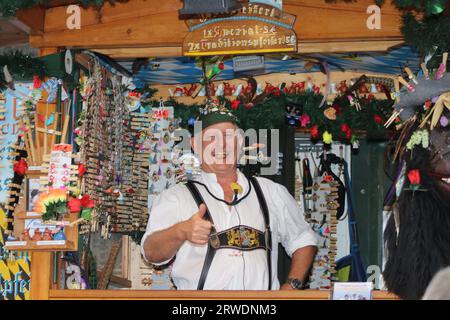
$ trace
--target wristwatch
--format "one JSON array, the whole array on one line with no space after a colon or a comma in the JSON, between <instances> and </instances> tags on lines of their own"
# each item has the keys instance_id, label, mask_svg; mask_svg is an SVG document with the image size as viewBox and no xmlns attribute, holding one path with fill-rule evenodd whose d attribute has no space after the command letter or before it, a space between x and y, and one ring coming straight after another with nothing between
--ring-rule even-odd
<instances>
[{"instance_id":1,"label":"wristwatch","mask_svg":"<svg viewBox=\"0 0 450 320\"><path fill-rule=\"evenodd\" d=\"M287 283L291 285L292 288L298 290L302 290L303 288L303 283L300 279L294 278L289 278L288 280L287 278Z\"/></svg>"}]
</instances>

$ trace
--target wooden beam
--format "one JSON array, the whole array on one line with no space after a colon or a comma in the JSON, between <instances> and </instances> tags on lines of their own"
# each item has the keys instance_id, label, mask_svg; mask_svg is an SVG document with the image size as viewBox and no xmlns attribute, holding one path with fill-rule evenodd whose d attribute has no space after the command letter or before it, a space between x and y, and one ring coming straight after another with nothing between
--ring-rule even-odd
<instances>
[{"instance_id":1,"label":"wooden beam","mask_svg":"<svg viewBox=\"0 0 450 320\"><path fill-rule=\"evenodd\" d=\"M303 42L301 40L298 44L298 53L311 53L334 52L353 52L376 51L385 51L393 47L403 44L404 40L400 37L397 38L384 40L363 40L341 41L312 42Z\"/></svg>"},{"instance_id":2,"label":"wooden beam","mask_svg":"<svg viewBox=\"0 0 450 320\"><path fill-rule=\"evenodd\" d=\"M147 16L157 16L163 13L172 12L177 12L182 6L182 1L159 1L137 0L131 0L125 3L120 3L110 4L109 2L105 3L101 9L92 6L86 8L82 8L81 13L81 28L98 24L119 21L130 21L135 18ZM61 6L46 10L45 28L45 32L61 31L66 29L66 19L61 17L67 17L66 10L67 6Z\"/></svg>"},{"instance_id":3,"label":"wooden beam","mask_svg":"<svg viewBox=\"0 0 450 320\"><path fill-rule=\"evenodd\" d=\"M367 40L339 41L313 42L298 42L298 53L315 53L338 52L354 52L377 51L383 52L393 47L404 44L404 40L400 38L396 40L391 39L387 40L375 40L371 41ZM140 47L108 48L87 48L90 50L109 56L114 59L128 59L154 57L177 57L182 55L182 50L181 46L174 46L172 47Z\"/></svg>"},{"instance_id":4,"label":"wooden beam","mask_svg":"<svg viewBox=\"0 0 450 320\"><path fill-rule=\"evenodd\" d=\"M146 47L142 48L103 48L99 49L95 48L90 48L90 50L109 56L114 59L138 58L157 57L178 57L182 55L182 50L181 46L177 46L173 47L156 47L150 48Z\"/></svg>"},{"instance_id":5,"label":"wooden beam","mask_svg":"<svg viewBox=\"0 0 450 320\"><path fill-rule=\"evenodd\" d=\"M2 46L8 46L26 43L28 42L28 36L25 34L13 34L15 35L7 34L0 34L0 42Z\"/></svg>"},{"instance_id":6,"label":"wooden beam","mask_svg":"<svg viewBox=\"0 0 450 320\"><path fill-rule=\"evenodd\" d=\"M18 10L15 15L16 19L22 24L28 28L28 32L26 33L33 34L43 34L44 30L45 14L45 8L38 6L33 7L25 9Z\"/></svg>"},{"instance_id":7,"label":"wooden beam","mask_svg":"<svg viewBox=\"0 0 450 320\"><path fill-rule=\"evenodd\" d=\"M52 265L51 252L44 252L32 251L31 256L31 268L30 299L33 300L47 300L49 297L49 293L51 282L51 275Z\"/></svg>"},{"instance_id":8,"label":"wooden beam","mask_svg":"<svg viewBox=\"0 0 450 320\"><path fill-rule=\"evenodd\" d=\"M67 30L66 25L66 7L51 8L46 11L44 34L30 37L31 45L35 47L64 46L83 48L112 49L137 48L155 48L180 47L188 31L185 21L179 19L177 10L181 7L181 0L166 0L162 2L139 0L131 0L125 3L107 4L100 9L93 7L82 9L81 30ZM300 43L326 43L332 40L333 44L328 44L329 48L338 47L338 51L347 51L344 43L339 47L339 42L376 41L398 41L402 36L400 31L401 21L401 13L390 3L386 2L383 6L381 12L381 30L371 30L367 28L366 23L369 16L366 12L368 6L373 4L373 0L362 0L350 3L326 3L322 0L310 1L291 0L284 3L284 11L298 16L294 28ZM383 48L382 42L378 42L372 47ZM304 52L322 51L314 48Z\"/></svg>"}]
</instances>

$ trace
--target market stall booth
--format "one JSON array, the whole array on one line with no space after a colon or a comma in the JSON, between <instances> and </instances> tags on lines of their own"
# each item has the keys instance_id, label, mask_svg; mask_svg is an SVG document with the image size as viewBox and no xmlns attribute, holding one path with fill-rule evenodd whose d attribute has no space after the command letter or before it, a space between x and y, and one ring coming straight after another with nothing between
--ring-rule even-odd
<instances>
[{"instance_id":1,"label":"market stall booth","mask_svg":"<svg viewBox=\"0 0 450 320\"><path fill-rule=\"evenodd\" d=\"M11 131L10 175L5 193L5 222L2 252L8 262L2 268L17 271L18 292L9 287L8 298L59 299L329 299L333 281L375 281L374 299L397 299L395 295L383 290L380 274L384 262L382 230L387 214L383 213L383 196L388 187L382 164L384 150L388 141L397 135L387 124L392 118L392 107L401 88L410 84L399 75L407 63L406 74L412 82L419 69L419 57L413 49L404 45L400 31L401 13L389 3L384 4L381 22L372 1L343 3L284 1L281 8L278 3L244 2L233 14L180 18L181 1L170 0L163 3L132 0L111 5L107 3L100 8L58 4L19 10L15 17L31 28L28 42L42 53L39 59L24 57L43 67L30 83L5 78L4 101L16 107L14 113L5 117L15 129ZM142 261L139 240L145 230L152 202L162 191L194 174L198 168L191 157L179 158L177 129L190 127L207 100L216 100L241 117L243 129L269 130L278 129L281 142L278 150L270 149L267 142L247 145L245 149L256 153L244 155L243 170L255 172L263 167L265 158L276 159L275 170L265 176L284 185L304 209L306 218L322 241L314 263L308 291L261 291L211 292L175 290L170 280L170 268L156 268ZM286 278L290 260L280 253L279 278ZM338 262L348 255L358 261L349 271ZM256 160L253 166L247 166L245 160ZM363 279L355 280L358 267ZM367 168L375 173L367 180ZM316 205L327 209L319 214ZM42 17L39 24L30 17ZM347 200L338 197L341 192L347 195ZM357 220L360 233L353 227ZM330 167L320 170L318 164Z\"/></svg>"}]
</instances>

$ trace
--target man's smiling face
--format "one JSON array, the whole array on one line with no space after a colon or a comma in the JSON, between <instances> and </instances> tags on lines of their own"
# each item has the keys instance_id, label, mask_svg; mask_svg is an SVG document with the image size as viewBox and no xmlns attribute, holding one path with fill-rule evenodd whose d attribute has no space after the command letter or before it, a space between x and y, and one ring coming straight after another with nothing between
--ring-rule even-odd
<instances>
[{"instance_id":1,"label":"man's smiling face","mask_svg":"<svg viewBox=\"0 0 450 320\"><path fill-rule=\"evenodd\" d=\"M194 150L197 155L201 155L201 165L203 170L207 172L221 173L225 173L236 168L238 156L241 144L241 139L236 125L230 122L221 122L208 127L194 137L192 141Z\"/></svg>"}]
</instances>

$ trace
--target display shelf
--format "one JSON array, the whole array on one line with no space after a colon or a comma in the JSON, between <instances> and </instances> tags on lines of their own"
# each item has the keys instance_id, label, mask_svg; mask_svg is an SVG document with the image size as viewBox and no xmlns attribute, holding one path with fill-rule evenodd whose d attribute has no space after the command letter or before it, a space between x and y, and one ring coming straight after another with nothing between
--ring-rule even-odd
<instances>
[{"instance_id":1,"label":"display shelf","mask_svg":"<svg viewBox=\"0 0 450 320\"><path fill-rule=\"evenodd\" d=\"M23 251L76 251L77 249L74 242L66 240L65 244L55 245L47 244L49 245L38 245L39 241L28 241L27 240L26 245L16 245L12 244L17 241L15 241L10 243L8 242L5 243L4 248L8 250Z\"/></svg>"},{"instance_id":2,"label":"display shelf","mask_svg":"<svg viewBox=\"0 0 450 320\"><path fill-rule=\"evenodd\" d=\"M38 245L37 241L27 240L25 245L15 245L14 242L6 242L4 248L9 250L24 251L78 251L78 224L74 225L65 227L64 232L66 237L65 244L42 244ZM43 216L39 213L31 212L21 211L14 214L15 225L14 234L16 238L20 240L25 226L25 220L35 219L39 219ZM64 223L70 223L75 221L79 218L77 213L68 213L65 217Z\"/></svg>"}]
</instances>

